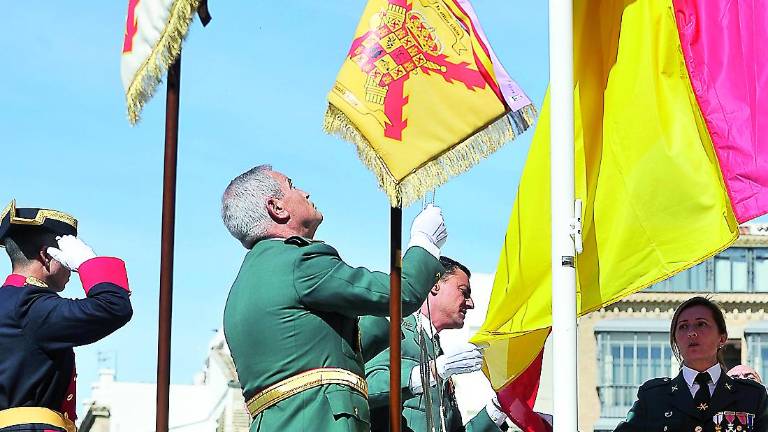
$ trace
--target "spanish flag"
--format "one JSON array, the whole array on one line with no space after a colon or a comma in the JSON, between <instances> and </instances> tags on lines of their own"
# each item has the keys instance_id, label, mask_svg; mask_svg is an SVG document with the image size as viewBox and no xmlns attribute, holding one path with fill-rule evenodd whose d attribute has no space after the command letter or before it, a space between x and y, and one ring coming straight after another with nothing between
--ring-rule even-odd
<instances>
[{"instance_id":1,"label":"spanish flag","mask_svg":"<svg viewBox=\"0 0 768 432\"><path fill-rule=\"evenodd\" d=\"M536 114L534 107L519 87L509 78L488 44L468 0L369 0L360 20L351 46L328 98L329 103L323 128L355 144L360 158L374 173L393 206L410 204L451 177L467 170L530 126Z\"/></svg>"},{"instance_id":2,"label":"spanish flag","mask_svg":"<svg viewBox=\"0 0 768 432\"><path fill-rule=\"evenodd\" d=\"M753 18L768 16L766 8L755 2L664 0L647 0L598 2L575 0L574 7L575 198L583 200L583 253L576 257L578 312L583 316L697 264L728 247L738 237L738 223L768 213L768 91L768 64L762 55L768 44L768 30ZM522 176L497 269L487 319L472 341L490 345L485 352L486 371L501 401L524 431L544 430L539 418L530 415L541 365L541 353L552 324L550 169L549 111L547 98Z\"/></svg>"}]
</instances>

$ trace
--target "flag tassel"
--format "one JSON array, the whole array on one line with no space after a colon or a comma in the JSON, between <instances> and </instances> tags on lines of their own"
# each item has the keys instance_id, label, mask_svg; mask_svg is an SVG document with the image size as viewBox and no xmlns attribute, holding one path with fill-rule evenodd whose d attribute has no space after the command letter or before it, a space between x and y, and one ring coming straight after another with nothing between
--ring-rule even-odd
<instances>
[{"instance_id":1,"label":"flag tassel","mask_svg":"<svg viewBox=\"0 0 768 432\"><path fill-rule=\"evenodd\" d=\"M190 24L199 6L200 0L176 0L173 4L167 23L157 43L149 56L136 73L126 93L126 101L128 109L128 118L131 124L135 125L139 119L139 115L143 106L152 96L157 86L161 81L163 76L170 66L180 53L182 43L187 33Z\"/></svg>"},{"instance_id":2,"label":"flag tassel","mask_svg":"<svg viewBox=\"0 0 768 432\"><path fill-rule=\"evenodd\" d=\"M419 199L431 190L446 183L451 178L468 170L509 141L513 140L533 124L537 115L536 107L529 105L517 111L505 114L482 128L459 144L416 169L399 181L396 180L370 143L348 117L340 110L330 103L325 114L323 128L326 133L336 135L345 140L355 144L360 159L375 175L380 187L387 195L393 208L400 205L407 206Z\"/></svg>"}]
</instances>

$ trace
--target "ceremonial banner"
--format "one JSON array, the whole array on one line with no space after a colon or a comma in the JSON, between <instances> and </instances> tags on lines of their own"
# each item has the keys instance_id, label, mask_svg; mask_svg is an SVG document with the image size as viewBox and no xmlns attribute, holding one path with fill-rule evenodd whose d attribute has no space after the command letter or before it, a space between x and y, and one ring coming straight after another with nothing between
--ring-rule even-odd
<instances>
[{"instance_id":1,"label":"ceremonial banner","mask_svg":"<svg viewBox=\"0 0 768 432\"><path fill-rule=\"evenodd\" d=\"M768 2L717 0L713 1L673 0L677 25L693 90L711 136L737 220L743 222L764 214L768 205L768 134L768 59L765 54L768 49Z\"/></svg>"},{"instance_id":2,"label":"ceremonial banner","mask_svg":"<svg viewBox=\"0 0 768 432\"><path fill-rule=\"evenodd\" d=\"M575 193L583 202L583 253L576 257L578 314L589 313L695 265L728 247L738 237L738 223L768 212L765 154L765 115L766 103L764 59L747 64L747 58L758 59L756 48L766 44L764 23L752 22L754 16L766 17L766 11L751 11L758 3L720 0L692 2L663 0L640 0L632 2L594 2L574 1ZM526 432L546 429L537 416L530 416L535 390L529 381L540 373L540 356L552 324L550 168L550 123L547 97L522 176L495 278L487 318L472 342L487 344L485 370L511 418ZM678 35L678 28L692 33L686 36ZM706 38L701 29L715 29ZM746 40L751 34L764 36Z\"/></svg>"},{"instance_id":3,"label":"ceremonial banner","mask_svg":"<svg viewBox=\"0 0 768 432\"><path fill-rule=\"evenodd\" d=\"M142 107L151 97L166 70L178 57L183 39L186 35L190 23L198 7L200 0L129 0L121 62L121 78L125 90L129 121L132 125L138 121Z\"/></svg>"},{"instance_id":4,"label":"ceremonial banner","mask_svg":"<svg viewBox=\"0 0 768 432\"><path fill-rule=\"evenodd\" d=\"M328 98L329 106L325 116L324 129L355 144L361 159L374 173L393 206L408 205L450 178L467 170L533 124L536 111L530 101L504 70L488 44L468 0L369 0L358 26L353 42Z\"/></svg>"}]
</instances>

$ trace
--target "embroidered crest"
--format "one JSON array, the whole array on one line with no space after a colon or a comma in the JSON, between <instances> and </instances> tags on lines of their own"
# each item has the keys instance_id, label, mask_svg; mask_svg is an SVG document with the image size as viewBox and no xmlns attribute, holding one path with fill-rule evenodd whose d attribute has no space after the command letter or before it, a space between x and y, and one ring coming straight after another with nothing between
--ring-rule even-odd
<instances>
[{"instance_id":1,"label":"embroidered crest","mask_svg":"<svg viewBox=\"0 0 768 432\"><path fill-rule=\"evenodd\" d=\"M348 56L367 76L365 87L366 102L382 105L384 118L376 114L377 119L384 127L384 135L390 139L401 140L403 131L407 126L407 120L403 118L403 108L408 101L408 97L404 95L404 83L413 74L423 73L440 75L448 83L460 82L470 90L486 87L487 83L478 71L469 68L467 63L454 63L447 60L442 43L438 37L436 30L421 13L412 10L411 2L404 0L389 0L388 6L372 18L372 29L353 41ZM449 19L448 23L456 25L455 21Z\"/></svg>"}]
</instances>

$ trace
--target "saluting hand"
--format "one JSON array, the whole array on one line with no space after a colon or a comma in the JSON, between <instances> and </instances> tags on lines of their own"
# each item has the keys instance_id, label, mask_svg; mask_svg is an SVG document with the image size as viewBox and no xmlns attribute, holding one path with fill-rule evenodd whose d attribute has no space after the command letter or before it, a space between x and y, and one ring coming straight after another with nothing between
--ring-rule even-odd
<instances>
[{"instance_id":1,"label":"saluting hand","mask_svg":"<svg viewBox=\"0 0 768 432\"><path fill-rule=\"evenodd\" d=\"M440 249L445 243L448 235L441 209L431 204L430 204L415 218L412 224L410 233L411 235L409 246L421 246L437 258L440 256Z\"/></svg>"},{"instance_id":2,"label":"saluting hand","mask_svg":"<svg viewBox=\"0 0 768 432\"><path fill-rule=\"evenodd\" d=\"M46 251L53 258L72 271L76 271L84 262L97 256L90 247L77 237L70 235L67 235L57 238L58 248L50 247Z\"/></svg>"}]
</instances>

